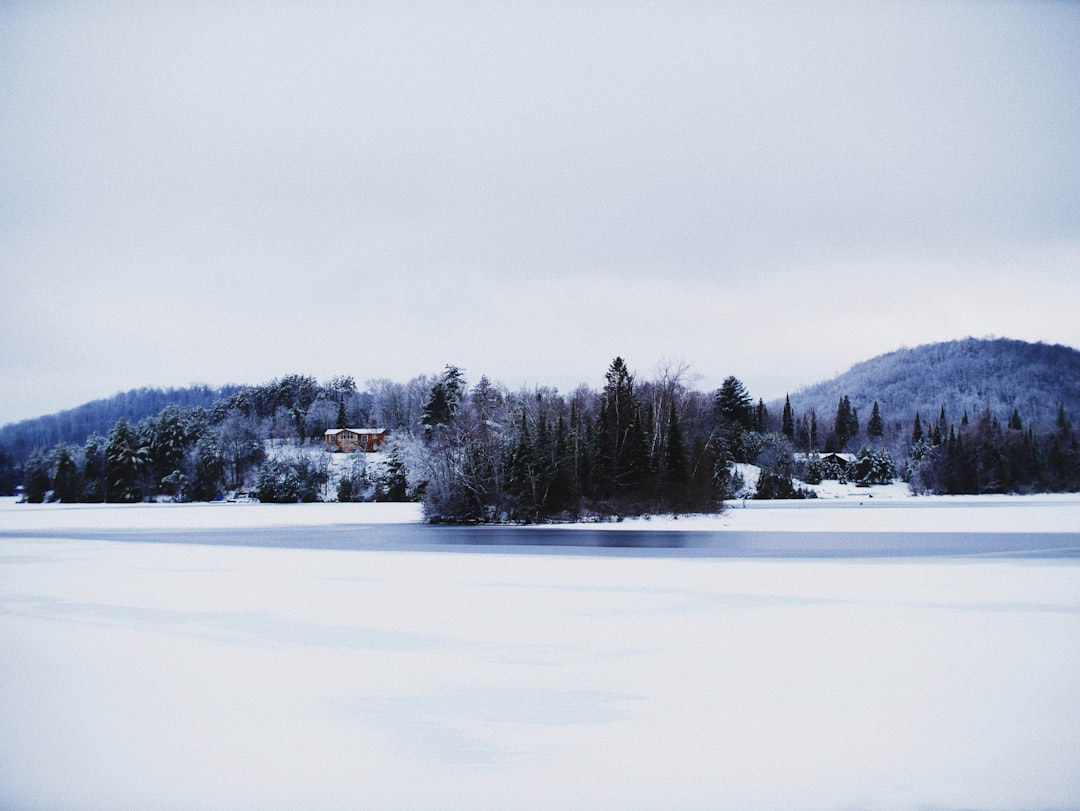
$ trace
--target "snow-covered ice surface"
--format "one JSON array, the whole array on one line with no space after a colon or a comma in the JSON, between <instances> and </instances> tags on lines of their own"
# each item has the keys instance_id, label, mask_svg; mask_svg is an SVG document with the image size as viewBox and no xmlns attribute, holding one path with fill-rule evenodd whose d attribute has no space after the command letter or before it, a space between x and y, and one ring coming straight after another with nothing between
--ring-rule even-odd
<instances>
[{"instance_id":1,"label":"snow-covered ice surface","mask_svg":"<svg viewBox=\"0 0 1080 811\"><path fill-rule=\"evenodd\" d=\"M356 503L264 504L253 502L172 503L119 505L109 504L65 504L19 505L11 498L0 498L0 530L140 530L243 529L291 526L319 526L349 524L417 523L423 519L421 505L416 503Z\"/></svg>"},{"instance_id":2,"label":"snow-covered ice surface","mask_svg":"<svg viewBox=\"0 0 1080 811\"><path fill-rule=\"evenodd\" d=\"M91 540L79 533L308 526L314 533L342 522L416 521L418 513L375 505L184 505L164 507L39 507L0 502L0 808L7 809L988 809L1080 809L1080 558L727 559L663 556L367 551ZM797 531L800 522L906 531L1013 532L1016 526L1059 534L1067 546L1080 530L1076 497L978 500L884 499L737 507L719 518L640 521Z\"/></svg>"}]
</instances>

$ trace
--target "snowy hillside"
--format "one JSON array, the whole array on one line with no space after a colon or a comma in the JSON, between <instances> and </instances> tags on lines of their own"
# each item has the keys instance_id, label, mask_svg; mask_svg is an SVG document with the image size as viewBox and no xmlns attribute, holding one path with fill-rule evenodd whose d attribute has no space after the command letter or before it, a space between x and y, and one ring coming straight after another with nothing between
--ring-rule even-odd
<instances>
[{"instance_id":1,"label":"snowy hillside","mask_svg":"<svg viewBox=\"0 0 1080 811\"><path fill-rule=\"evenodd\" d=\"M965 411L972 419L988 407L1003 423L1015 408L1027 423L1052 424L1062 404L1070 415L1080 414L1080 351L1069 347L1004 339L969 339L905 348L861 362L838 377L789 393L796 416L814 410L820 419L831 420L841 397L847 395L865 424L875 400L886 423L899 422L908 432L916 412L926 421L937 419L943 406L949 422L958 425ZM783 399L769 404L770 413L778 415L783 407Z\"/></svg>"}]
</instances>

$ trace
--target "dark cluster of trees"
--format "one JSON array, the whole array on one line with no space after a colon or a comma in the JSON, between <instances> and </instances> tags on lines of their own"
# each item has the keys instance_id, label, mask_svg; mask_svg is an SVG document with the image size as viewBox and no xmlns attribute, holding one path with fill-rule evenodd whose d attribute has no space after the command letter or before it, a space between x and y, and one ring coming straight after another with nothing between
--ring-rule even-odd
<instances>
[{"instance_id":1,"label":"dark cluster of trees","mask_svg":"<svg viewBox=\"0 0 1080 811\"><path fill-rule=\"evenodd\" d=\"M973 421L964 410L958 424L949 420L944 405L935 420L925 422L917 411L907 431L900 422L887 423L875 399L864 431L860 432L859 416L847 395L841 395L831 425L819 432L817 415L813 408L796 419L789 397L785 401L781 429L797 450L806 452L806 463L796 465L796 476L809 484L843 477L857 482L882 483L901 475L916 492L950 494L1061 492L1080 490L1080 444L1063 404L1059 404L1054 423L1025 422L1018 407L1004 423L986 406ZM859 446L860 450L852 468L843 470L820 455L842 452ZM1032 410L1041 414L1051 411L1044 403Z\"/></svg>"},{"instance_id":2,"label":"dark cluster of trees","mask_svg":"<svg viewBox=\"0 0 1080 811\"><path fill-rule=\"evenodd\" d=\"M772 418L762 399L755 402L739 379L729 375L715 393L706 394L688 388L686 367L665 366L654 380L638 381L622 358L616 358L607 370L602 391L581 387L568 397L546 388L514 395L497 389L484 377L470 390L460 369L449 367L432 385L422 414L423 433L410 454L410 465L431 521L542 521L554 518L599 518L658 512L712 511L725 499L747 491L734 463L753 463L761 469L750 489L758 498L800 498L814 495L798 483L820 455L798 455L800 426L807 449L816 445L816 414L797 420L788 400L779 423ZM868 482L890 480L896 472L887 449L866 447L852 468ZM858 419L846 397L842 399L825 443L842 447L859 435ZM817 481L832 475L828 466L820 467Z\"/></svg>"},{"instance_id":3,"label":"dark cluster of trees","mask_svg":"<svg viewBox=\"0 0 1080 811\"><path fill-rule=\"evenodd\" d=\"M915 416L911 434L909 479L915 491L954 494L1008 493L1017 492L1059 492L1080 490L1080 443L1063 406L1059 406L1055 424L1038 429L1033 425L1026 425L1016 408L1004 425L989 409L982 411L972 422L965 411L958 426L949 423L943 408L933 424L924 426L919 415Z\"/></svg>"},{"instance_id":4,"label":"dark cluster of trees","mask_svg":"<svg viewBox=\"0 0 1080 811\"><path fill-rule=\"evenodd\" d=\"M459 522L540 521L554 517L610 516L662 511L717 510L724 493L716 470L725 453L724 426L731 426L714 401L685 387L685 368L665 367L656 380L640 384L622 358L616 358L607 371L602 392L581 387L568 397L546 388L512 395L492 385L485 376L470 390L460 369L450 366L434 384L423 412L421 437L409 455L429 519Z\"/></svg>"},{"instance_id":5,"label":"dark cluster of trees","mask_svg":"<svg viewBox=\"0 0 1080 811\"><path fill-rule=\"evenodd\" d=\"M132 424L120 417L106 436L94 432L83 444L61 443L46 451L34 450L24 465L24 483L26 499L31 502L50 500L65 502L133 502L162 495L184 500L212 500L228 482L240 480L247 468L261 461L263 450L257 436L238 420L228 419L215 423L206 409L168 406L157 415Z\"/></svg>"}]
</instances>

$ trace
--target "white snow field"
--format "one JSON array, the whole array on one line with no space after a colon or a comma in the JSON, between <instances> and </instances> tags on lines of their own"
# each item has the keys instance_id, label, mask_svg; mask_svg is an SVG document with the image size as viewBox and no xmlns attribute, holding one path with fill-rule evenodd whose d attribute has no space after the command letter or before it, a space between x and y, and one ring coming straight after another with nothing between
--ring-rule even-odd
<instances>
[{"instance_id":1,"label":"white snow field","mask_svg":"<svg viewBox=\"0 0 1080 811\"><path fill-rule=\"evenodd\" d=\"M796 809L1025 809L1029 811L1080 809L1080 556L787 559L453 551L354 551L138 541L130 531L248 528L415 521L415 508L375 505L37 506L0 501L0 809ZM800 525L854 531L881 531L1050 532L1075 551L1080 505L1076 497L863 502L738 507L719 518L638 522L667 528L697 523L792 532ZM97 539L115 530L126 542Z\"/></svg>"}]
</instances>

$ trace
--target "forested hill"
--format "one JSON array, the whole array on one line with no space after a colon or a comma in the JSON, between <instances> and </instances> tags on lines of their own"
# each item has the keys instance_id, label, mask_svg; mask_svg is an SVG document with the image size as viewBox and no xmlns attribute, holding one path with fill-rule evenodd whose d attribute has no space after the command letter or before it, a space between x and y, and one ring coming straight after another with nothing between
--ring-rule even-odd
<instances>
[{"instance_id":1,"label":"forested hill","mask_svg":"<svg viewBox=\"0 0 1080 811\"><path fill-rule=\"evenodd\" d=\"M183 388L140 388L117 394L109 398L97 400L53 414L29 419L0 427L0 447L17 463L22 463L34 449L49 448L63 442L82 444L92 434L107 434L121 416L132 423L157 414L168 405L209 408L218 400L238 390L237 385L214 388L204 385L195 385Z\"/></svg>"},{"instance_id":2,"label":"forested hill","mask_svg":"<svg viewBox=\"0 0 1080 811\"><path fill-rule=\"evenodd\" d=\"M904 348L860 363L837 377L789 394L794 413L803 414L813 409L820 418L832 419L840 399L846 395L862 420L870 416L874 400L887 424L909 427L916 413L935 421L944 407L949 422L958 422L965 411L972 419L988 408L1004 423L1015 410L1023 417L1024 424L1047 425L1054 423L1061 404L1070 414L1080 412L1080 351L1064 346L1005 339L968 339ZM780 401L770 406L770 413L779 413L784 404Z\"/></svg>"}]
</instances>

